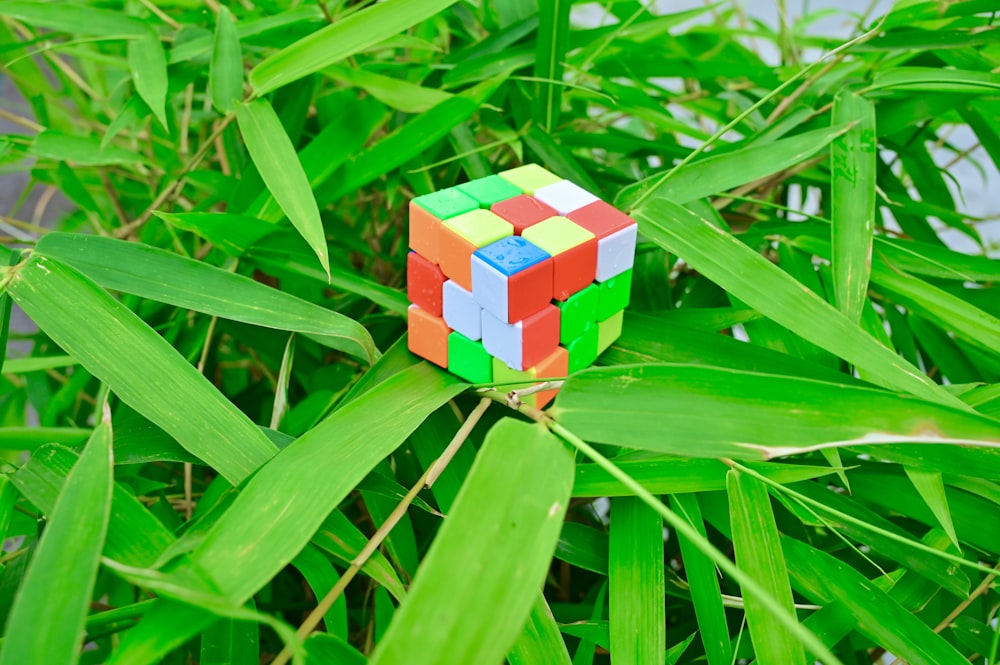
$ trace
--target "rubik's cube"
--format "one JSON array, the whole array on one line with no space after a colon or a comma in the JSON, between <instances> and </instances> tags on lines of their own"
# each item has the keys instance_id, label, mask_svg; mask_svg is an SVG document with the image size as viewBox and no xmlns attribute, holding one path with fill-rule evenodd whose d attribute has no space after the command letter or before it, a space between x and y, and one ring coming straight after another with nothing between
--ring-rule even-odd
<instances>
[{"instance_id":1,"label":"rubik's cube","mask_svg":"<svg viewBox=\"0 0 1000 665\"><path fill-rule=\"evenodd\" d=\"M409 301L408 338L409 350L472 383L510 383L565 376L590 365L621 333L623 311L628 304L637 233L635 221L579 186L536 165L530 164L412 199L409 209L410 226L407 271ZM555 390L531 394L524 400L540 408L554 398Z\"/></svg>"}]
</instances>

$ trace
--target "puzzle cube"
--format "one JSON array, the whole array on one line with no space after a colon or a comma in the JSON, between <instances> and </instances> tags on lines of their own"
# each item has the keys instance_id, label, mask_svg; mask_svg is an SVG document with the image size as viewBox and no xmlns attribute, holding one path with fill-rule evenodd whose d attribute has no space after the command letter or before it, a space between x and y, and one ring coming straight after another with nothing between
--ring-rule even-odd
<instances>
[{"instance_id":1,"label":"puzzle cube","mask_svg":"<svg viewBox=\"0 0 1000 665\"><path fill-rule=\"evenodd\" d=\"M621 335L623 312L629 301L637 231L636 222L585 189L532 163L413 199L410 204L409 254L407 258L407 290L410 301L408 330L410 351L472 383L488 385L528 384L545 379L558 379L589 366ZM542 409L556 394L555 389L524 395L524 402Z\"/></svg>"}]
</instances>

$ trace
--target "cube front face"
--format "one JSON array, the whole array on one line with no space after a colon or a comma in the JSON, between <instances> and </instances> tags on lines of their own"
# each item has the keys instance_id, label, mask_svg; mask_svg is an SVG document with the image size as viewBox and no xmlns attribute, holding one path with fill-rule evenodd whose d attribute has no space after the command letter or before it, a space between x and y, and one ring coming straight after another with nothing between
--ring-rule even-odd
<instances>
[{"instance_id":1,"label":"cube front face","mask_svg":"<svg viewBox=\"0 0 1000 665\"><path fill-rule=\"evenodd\" d=\"M620 335L624 309L628 303L637 232L636 222L591 193L537 165L530 164L413 199L410 204L410 253L407 263L410 350L470 382L481 384L525 383L564 376L589 366ZM524 401L542 409L557 393L552 389L531 394Z\"/></svg>"}]
</instances>

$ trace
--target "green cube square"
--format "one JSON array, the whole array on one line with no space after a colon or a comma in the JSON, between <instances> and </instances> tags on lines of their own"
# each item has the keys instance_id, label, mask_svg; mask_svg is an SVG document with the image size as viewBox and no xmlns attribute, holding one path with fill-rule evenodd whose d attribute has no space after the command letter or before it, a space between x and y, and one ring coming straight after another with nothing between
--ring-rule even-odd
<instances>
[{"instance_id":1,"label":"green cube square","mask_svg":"<svg viewBox=\"0 0 1000 665\"><path fill-rule=\"evenodd\" d=\"M627 307L629 303L632 278L632 270L628 270L601 283L599 289L600 293L597 314L597 321L604 321Z\"/></svg>"},{"instance_id":2,"label":"green cube square","mask_svg":"<svg viewBox=\"0 0 1000 665\"><path fill-rule=\"evenodd\" d=\"M599 301L600 287L596 284L592 284L584 289L574 294L564 302L555 302L556 306L561 310L560 317L560 344L565 346L582 335L590 327L596 325Z\"/></svg>"},{"instance_id":3,"label":"green cube square","mask_svg":"<svg viewBox=\"0 0 1000 665\"><path fill-rule=\"evenodd\" d=\"M536 190L545 186L561 182L563 179L536 164L528 164L523 166L501 172L499 176L518 187L526 194L533 194Z\"/></svg>"},{"instance_id":4,"label":"green cube square","mask_svg":"<svg viewBox=\"0 0 1000 665\"><path fill-rule=\"evenodd\" d=\"M592 325L585 330L583 334L566 345L569 356L568 369L570 374L588 367L593 364L599 354L598 350L599 338L599 325Z\"/></svg>"},{"instance_id":5,"label":"green cube square","mask_svg":"<svg viewBox=\"0 0 1000 665\"><path fill-rule=\"evenodd\" d=\"M493 379L493 359L480 341L474 341L457 332L451 332L448 337L448 370L453 373L471 383L491 383Z\"/></svg>"},{"instance_id":6,"label":"green cube square","mask_svg":"<svg viewBox=\"0 0 1000 665\"><path fill-rule=\"evenodd\" d=\"M495 203L521 195L521 190L515 185L497 175L492 175L477 179L457 186L458 190L477 201L481 207L488 208Z\"/></svg>"},{"instance_id":7,"label":"green cube square","mask_svg":"<svg viewBox=\"0 0 1000 665\"><path fill-rule=\"evenodd\" d=\"M441 220L447 219L480 208L477 200L463 193L456 188L452 187L412 199L414 203L420 206Z\"/></svg>"},{"instance_id":8,"label":"green cube square","mask_svg":"<svg viewBox=\"0 0 1000 665\"><path fill-rule=\"evenodd\" d=\"M620 311L604 321L599 322L597 326L598 334L598 354L603 353L621 335L624 311Z\"/></svg>"}]
</instances>

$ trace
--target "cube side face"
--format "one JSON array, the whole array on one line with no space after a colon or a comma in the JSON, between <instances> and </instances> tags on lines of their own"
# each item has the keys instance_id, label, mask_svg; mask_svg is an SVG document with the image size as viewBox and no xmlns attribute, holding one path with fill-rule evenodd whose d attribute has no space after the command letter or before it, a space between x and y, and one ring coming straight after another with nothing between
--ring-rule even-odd
<instances>
[{"instance_id":1,"label":"cube side face","mask_svg":"<svg viewBox=\"0 0 1000 665\"><path fill-rule=\"evenodd\" d=\"M447 280L443 285L442 309L445 322L451 329L471 340L481 340L481 327L482 309L471 292L467 291L452 280Z\"/></svg>"},{"instance_id":2,"label":"cube side face","mask_svg":"<svg viewBox=\"0 0 1000 665\"><path fill-rule=\"evenodd\" d=\"M616 339L620 337L622 330L624 311L620 311L604 321L599 322L597 326L598 334L598 355L602 353L610 347Z\"/></svg>"},{"instance_id":3,"label":"cube side face","mask_svg":"<svg viewBox=\"0 0 1000 665\"><path fill-rule=\"evenodd\" d=\"M569 343L566 347L569 354L569 363L568 372L571 374L588 367L595 362L599 354L599 324L594 324L586 329L582 335Z\"/></svg>"},{"instance_id":4,"label":"cube side face","mask_svg":"<svg viewBox=\"0 0 1000 665\"><path fill-rule=\"evenodd\" d=\"M445 369L448 367L448 336L451 331L442 318L436 317L412 304L408 309L408 347L411 352Z\"/></svg>"},{"instance_id":5,"label":"cube side face","mask_svg":"<svg viewBox=\"0 0 1000 665\"><path fill-rule=\"evenodd\" d=\"M440 247L441 220L411 200L409 207L409 248L433 263L439 263Z\"/></svg>"},{"instance_id":6,"label":"cube side face","mask_svg":"<svg viewBox=\"0 0 1000 665\"><path fill-rule=\"evenodd\" d=\"M444 277L438 265L434 263L415 252L410 252L407 257L407 291L410 302L437 317L442 316L442 289L444 282Z\"/></svg>"},{"instance_id":7,"label":"cube side face","mask_svg":"<svg viewBox=\"0 0 1000 665\"><path fill-rule=\"evenodd\" d=\"M557 379L569 375L569 354L567 350L560 346L551 354L536 365L535 370L535 376L539 379ZM536 408L544 408L558 394L558 389L542 391L535 394L536 400Z\"/></svg>"},{"instance_id":8,"label":"cube side face","mask_svg":"<svg viewBox=\"0 0 1000 665\"><path fill-rule=\"evenodd\" d=\"M559 344L559 309L548 304L545 308L529 317L523 319L522 326L523 327L521 370L535 365L555 351Z\"/></svg>"},{"instance_id":9,"label":"cube side face","mask_svg":"<svg viewBox=\"0 0 1000 665\"><path fill-rule=\"evenodd\" d=\"M493 359L479 341L471 340L457 331L451 333L448 338L448 370L453 373L471 383L478 384L486 384L493 381Z\"/></svg>"},{"instance_id":10,"label":"cube side face","mask_svg":"<svg viewBox=\"0 0 1000 665\"><path fill-rule=\"evenodd\" d=\"M598 318L598 310L600 290L598 285L591 284L570 296L566 301L556 302L561 311L560 318L560 344L566 345L583 334L588 327L595 325Z\"/></svg>"},{"instance_id":11,"label":"cube side face","mask_svg":"<svg viewBox=\"0 0 1000 665\"><path fill-rule=\"evenodd\" d=\"M548 305L552 298L554 263L550 257L545 260L515 274L508 279L508 321L515 321L524 319L542 310Z\"/></svg>"},{"instance_id":12,"label":"cube side face","mask_svg":"<svg viewBox=\"0 0 1000 665\"><path fill-rule=\"evenodd\" d=\"M597 321L603 321L625 309L629 305L632 279L632 271L629 270L599 284L599 300L597 314Z\"/></svg>"},{"instance_id":13,"label":"cube side face","mask_svg":"<svg viewBox=\"0 0 1000 665\"><path fill-rule=\"evenodd\" d=\"M599 282L605 281L632 269L634 265L634 261L637 236L637 225L633 225L598 240L597 269L595 279Z\"/></svg>"},{"instance_id":14,"label":"cube side face","mask_svg":"<svg viewBox=\"0 0 1000 665\"><path fill-rule=\"evenodd\" d=\"M482 341L489 354L513 369L521 370L527 367L522 363L524 339L522 322L509 324L494 316L484 309L482 315Z\"/></svg>"}]
</instances>

